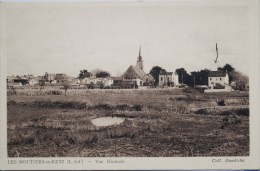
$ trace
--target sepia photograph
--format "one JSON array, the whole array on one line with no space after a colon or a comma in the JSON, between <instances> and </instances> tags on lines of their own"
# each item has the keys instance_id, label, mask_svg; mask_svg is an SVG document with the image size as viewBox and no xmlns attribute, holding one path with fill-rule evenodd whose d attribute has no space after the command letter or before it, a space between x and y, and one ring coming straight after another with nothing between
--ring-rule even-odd
<instances>
[{"instance_id":1,"label":"sepia photograph","mask_svg":"<svg viewBox=\"0 0 260 171\"><path fill-rule=\"evenodd\" d=\"M112 6L108 5L101 6L84 5L76 8L66 7L52 7L14 8L7 12L7 31L8 41L7 76L8 156L13 157L123 157L127 156L136 157L249 156L249 93L247 27L247 9L242 7L186 7L162 6L158 7L137 5L127 6Z\"/></svg>"},{"instance_id":2,"label":"sepia photograph","mask_svg":"<svg viewBox=\"0 0 260 171\"><path fill-rule=\"evenodd\" d=\"M6 62L5 82L6 102L6 148L8 158L54 158L59 157L102 158L143 157L172 158L181 157L185 158L196 157L249 157L252 151L251 146L252 114L251 102L252 96L251 81L257 78L260 73L253 74L251 51L250 5L244 1L234 5L220 5L214 1L213 3L194 3L190 5L186 2L123 2L33 3L7 3L4 7L4 28L5 32L4 55Z\"/></svg>"}]
</instances>

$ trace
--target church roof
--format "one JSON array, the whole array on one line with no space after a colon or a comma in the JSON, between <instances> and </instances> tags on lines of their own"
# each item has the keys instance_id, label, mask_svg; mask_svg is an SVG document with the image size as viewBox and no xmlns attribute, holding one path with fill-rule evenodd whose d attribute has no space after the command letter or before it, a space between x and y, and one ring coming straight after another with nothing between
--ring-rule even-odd
<instances>
[{"instance_id":1,"label":"church roof","mask_svg":"<svg viewBox=\"0 0 260 171\"><path fill-rule=\"evenodd\" d=\"M213 71L209 72L208 78L209 77L225 77L226 76L226 72L222 71Z\"/></svg>"},{"instance_id":2,"label":"church roof","mask_svg":"<svg viewBox=\"0 0 260 171\"><path fill-rule=\"evenodd\" d=\"M136 66L131 65L126 71L123 75L125 77L129 76L133 76L137 77L142 78L146 76L146 73L138 67Z\"/></svg>"}]
</instances>

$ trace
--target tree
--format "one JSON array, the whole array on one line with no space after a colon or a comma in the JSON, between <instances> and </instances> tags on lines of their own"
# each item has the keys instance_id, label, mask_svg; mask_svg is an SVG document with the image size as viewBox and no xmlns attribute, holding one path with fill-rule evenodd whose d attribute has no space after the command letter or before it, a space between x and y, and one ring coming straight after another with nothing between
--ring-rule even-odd
<instances>
[{"instance_id":1,"label":"tree","mask_svg":"<svg viewBox=\"0 0 260 171\"><path fill-rule=\"evenodd\" d=\"M84 69L82 70L80 70L79 78L85 75L87 75L89 78L91 74L92 73L88 72L88 70Z\"/></svg>"},{"instance_id":2,"label":"tree","mask_svg":"<svg viewBox=\"0 0 260 171\"><path fill-rule=\"evenodd\" d=\"M233 86L234 89L239 90L246 90L249 82L249 80L248 76L245 75L240 72L236 71L234 71L230 73L230 76L233 80L235 84L235 86Z\"/></svg>"},{"instance_id":3,"label":"tree","mask_svg":"<svg viewBox=\"0 0 260 171\"><path fill-rule=\"evenodd\" d=\"M198 71L194 71L191 73L193 77L193 84L198 85L208 85L208 75L210 71L209 69L205 69Z\"/></svg>"},{"instance_id":4,"label":"tree","mask_svg":"<svg viewBox=\"0 0 260 171\"><path fill-rule=\"evenodd\" d=\"M69 84L68 83L64 83L63 87L65 92L65 96L69 87Z\"/></svg>"},{"instance_id":5,"label":"tree","mask_svg":"<svg viewBox=\"0 0 260 171\"><path fill-rule=\"evenodd\" d=\"M235 79L233 75L233 72L235 72L235 68L233 68L230 64L226 64L222 67L218 67L218 71L228 72L229 76L229 81L232 82L230 81L235 81Z\"/></svg>"},{"instance_id":6,"label":"tree","mask_svg":"<svg viewBox=\"0 0 260 171\"><path fill-rule=\"evenodd\" d=\"M235 67L234 69L230 64L226 64L222 67L218 67L218 70L221 71L226 71L224 72L228 71L226 72L230 73L232 72L235 71Z\"/></svg>"},{"instance_id":7,"label":"tree","mask_svg":"<svg viewBox=\"0 0 260 171\"><path fill-rule=\"evenodd\" d=\"M45 80L40 80L40 82L39 80L40 90L44 89L45 84Z\"/></svg>"},{"instance_id":8,"label":"tree","mask_svg":"<svg viewBox=\"0 0 260 171\"><path fill-rule=\"evenodd\" d=\"M151 70L150 69L150 74L151 74L155 81L154 83L156 87L157 84L158 86L159 80L159 75L161 72L165 72L167 71L159 66L153 66Z\"/></svg>"},{"instance_id":9,"label":"tree","mask_svg":"<svg viewBox=\"0 0 260 171\"><path fill-rule=\"evenodd\" d=\"M103 78L110 77L110 73L106 71L99 71L96 73L96 77L99 78Z\"/></svg>"},{"instance_id":10,"label":"tree","mask_svg":"<svg viewBox=\"0 0 260 171\"><path fill-rule=\"evenodd\" d=\"M177 73L179 77L179 83L183 84L184 82L184 78L188 75L189 75L185 69L183 68L179 68L175 70Z\"/></svg>"},{"instance_id":11,"label":"tree","mask_svg":"<svg viewBox=\"0 0 260 171\"><path fill-rule=\"evenodd\" d=\"M179 82L182 84L186 84L190 86L191 86L195 83L192 82L194 82L193 80L193 76L192 76L189 74L187 72L184 68L180 68L176 69L176 71L179 77Z\"/></svg>"}]
</instances>

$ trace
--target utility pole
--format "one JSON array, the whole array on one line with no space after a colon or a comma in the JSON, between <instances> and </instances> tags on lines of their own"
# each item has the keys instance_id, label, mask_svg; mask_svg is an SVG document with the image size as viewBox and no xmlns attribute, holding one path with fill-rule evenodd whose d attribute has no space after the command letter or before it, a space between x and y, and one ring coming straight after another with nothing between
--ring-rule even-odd
<instances>
[{"instance_id":1,"label":"utility pole","mask_svg":"<svg viewBox=\"0 0 260 171\"><path fill-rule=\"evenodd\" d=\"M182 71L182 86L183 84L183 69Z\"/></svg>"},{"instance_id":2,"label":"utility pole","mask_svg":"<svg viewBox=\"0 0 260 171\"><path fill-rule=\"evenodd\" d=\"M194 75L194 88L195 86L195 73Z\"/></svg>"}]
</instances>

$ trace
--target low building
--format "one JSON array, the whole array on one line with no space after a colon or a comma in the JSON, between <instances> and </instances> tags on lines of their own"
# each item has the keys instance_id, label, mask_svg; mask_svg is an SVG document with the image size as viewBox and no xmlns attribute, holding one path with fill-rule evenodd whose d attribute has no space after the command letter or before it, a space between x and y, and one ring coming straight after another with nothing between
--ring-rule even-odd
<instances>
[{"instance_id":1,"label":"low building","mask_svg":"<svg viewBox=\"0 0 260 171\"><path fill-rule=\"evenodd\" d=\"M227 71L226 72L222 71L211 71L210 73L209 71L208 80L208 87L210 87L212 89L225 89L226 86L229 86L229 77Z\"/></svg>"},{"instance_id":2,"label":"low building","mask_svg":"<svg viewBox=\"0 0 260 171\"><path fill-rule=\"evenodd\" d=\"M11 83L14 82L15 76L7 76L7 83Z\"/></svg>"},{"instance_id":3,"label":"low building","mask_svg":"<svg viewBox=\"0 0 260 171\"><path fill-rule=\"evenodd\" d=\"M54 84L55 83L56 75L56 74L47 73L47 71L44 76L44 79L51 84Z\"/></svg>"},{"instance_id":4,"label":"low building","mask_svg":"<svg viewBox=\"0 0 260 171\"><path fill-rule=\"evenodd\" d=\"M165 86L169 87L178 86L179 84L179 77L177 73L175 72L170 72L162 71L159 75L159 86Z\"/></svg>"},{"instance_id":5,"label":"low building","mask_svg":"<svg viewBox=\"0 0 260 171\"><path fill-rule=\"evenodd\" d=\"M31 78L30 80L29 78L29 85L33 86L39 84L39 80L35 78Z\"/></svg>"},{"instance_id":6,"label":"low building","mask_svg":"<svg viewBox=\"0 0 260 171\"><path fill-rule=\"evenodd\" d=\"M68 77L67 74L58 73L60 74L56 74L55 78L56 82L56 84L61 85L67 82L68 81Z\"/></svg>"}]
</instances>

